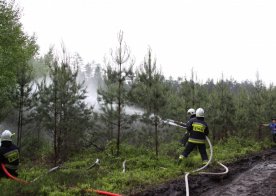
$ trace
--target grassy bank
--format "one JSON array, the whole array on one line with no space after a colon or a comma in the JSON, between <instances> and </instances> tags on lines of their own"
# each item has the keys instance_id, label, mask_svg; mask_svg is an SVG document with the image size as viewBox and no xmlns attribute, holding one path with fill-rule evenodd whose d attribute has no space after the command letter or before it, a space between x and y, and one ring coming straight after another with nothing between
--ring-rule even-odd
<instances>
[{"instance_id":1,"label":"grassy bank","mask_svg":"<svg viewBox=\"0 0 276 196\"><path fill-rule=\"evenodd\" d=\"M1 191L4 195L91 195L91 189L98 189L117 193L126 194L130 192L145 188L147 186L161 183L167 180L173 179L185 172L201 166L201 160L198 152L192 152L189 158L184 160L179 166L177 163L177 158L184 148L178 142L160 145L160 154L157 159L153 151L143 148L139 148L127 145L122 145L120 157L112 156L112 147L108 148L105 152L95 152L92 150L87 150L73 157L62 165L60 169L46 175L47 171L51 168L44 165L31 165L23 162L20 169L20 173L19 177L27 181L31 181L41 175L35 182L25 185L6 179L1 179L0 187ZM229 163L249 154L268 148L273 144L269 141L257 141L249 139L245 140L237 137L232 137L226 141L220 142L213 147L214 153L214 159L225 163ZM100 161L100 165L87 169L96 161L97 157ZM124 160L126 168L123 173L123 165Z\"/></svg>"}]
</instances>

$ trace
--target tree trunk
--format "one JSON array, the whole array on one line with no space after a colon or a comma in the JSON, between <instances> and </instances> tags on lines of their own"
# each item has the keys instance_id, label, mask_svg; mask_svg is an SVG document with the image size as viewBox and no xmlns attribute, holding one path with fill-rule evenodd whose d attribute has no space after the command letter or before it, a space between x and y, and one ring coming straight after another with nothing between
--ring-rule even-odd
<instances>
[{"instance_id":1,"label":"tree trunk","mask_svg":"<svg viewBox=\"0 0 276 196\"><path fill-rule=\"evenodd\" d=\"M158 126L157 117L155 117L155 147L156 155L157 157L159 153L158 152L158 148L159 144L158 139Z\"/></svg>"},{"instance_id":2,"label":"tree trunk","mask_svg":"<svg viewBox=\"0 0 276 196\"><path fill-rule=\"evenodd\" d=\"M19 107L18 116L18 124L17 139L17 145L20 149L21 145L21 139L23 122L22 117L23 119L23 108L24 102L23 104L24 100L24 87L22 84L20 87Z\"/></svg>"},{"instance_id":3,"label":"tree trunk","mask_svg":"<svg viewBox=\"0 0 276 196\"><path fill-rule=\"evenodd\" d=\"M55 91L54 94L55 92L54 99L54 163L56 166L57 162L58 156L57 139L57 115L58 117L57 108L57 94L56 89L53 90Z\"/></svg>"},{"instance_id":4,"label":"tree trunk","mask_svg":"<svg viewBox=\"0 0 276 196\"><path fill-rule=\"evenodd\" d=\"M120 140L121 124L121 84L122 86L121 82L122 84L121 75L121 65L120 63L119 72L120 74L119 75L120 79L119 77L119 82L118 97L118 119L117 124L118 122L117 127L118 125L117 141L117 156L119 156L120 152Z\"/></svg>"}]
</instances>

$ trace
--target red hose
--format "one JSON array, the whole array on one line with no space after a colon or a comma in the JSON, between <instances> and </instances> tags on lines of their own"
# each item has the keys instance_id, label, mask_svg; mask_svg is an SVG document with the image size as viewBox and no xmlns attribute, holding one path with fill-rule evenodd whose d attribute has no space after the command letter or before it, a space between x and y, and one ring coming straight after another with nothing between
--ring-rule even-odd
<instances>
[{"instance_id":1,"label":"red hose","mask_svg":"<svg viewBox=\"0 0 276 196\"><path fill-rule=\"evenodd\" d=\"M122 195L114 193L104 191L91 189L87 189L84 191L89 192L95 192L99 194L99 195L114 196L122 196Z\"/></svg>"},{"instance_id":2,"label":"red hose","mask_svg":"<svg viewBox=\"0 0 276 196\"><path fill-rule=\"evenodd\" d=\"M95 190L95 192L101 195L112 196L122 196L119 194L113 193L99 190Z\"/></svg>"},{"instance_id":3,"label":"red hose","mask_svg":"<svg viewBox=\"0 0 276 196\"><path fill-rule=\"evenodd\" d=\"M11 179L23 184L30 184L30 182L28 182L24 180L23 180L11 175L6 168L4 164L5 163L1 163L1 166L4 172L7 176L8 177ZM85 191L90 192L95 192L101 195L112 196L122 196L119 194L113 193L104 191L91 189L88 189Z\"/></svg>"},{"instance_id":4,"label":"red hose","mask_svg":"<svg viewBox=\"0 0 276 196\"><path fill-rule=\"evenodd\" d=\"M1 166L4 172L7 176L8 177L11 179L23 184L28 184L30 183L26 181L18 178L14 176L11 175L6 168L4 164L5 163L1 163Z\"/></svg>"}]
</instances>

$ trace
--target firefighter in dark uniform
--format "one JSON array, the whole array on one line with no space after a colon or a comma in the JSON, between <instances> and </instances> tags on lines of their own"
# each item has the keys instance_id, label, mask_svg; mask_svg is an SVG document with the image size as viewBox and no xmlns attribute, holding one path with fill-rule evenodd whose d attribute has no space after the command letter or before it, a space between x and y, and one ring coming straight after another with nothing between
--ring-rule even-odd
<instances>
[{"instance_id":1,"label":"firefighter in dark uniform","mask_svg":"<svg viewBox=\"0 0 276 196\"><path fill-rule=\"evenodd\" d=\"M207 124L204 120L204 111L202 108L198 108L196 111L196 118L191 119L188 123L187 125L187 129L190 135L185 149L182 155L179 156L179 163L185 158L183 157L188 157L188 156L192 151L195 147L197 147L200 153L203 163L204 164L206 164L208 161L208 156L206 150L206 144L205 146L206 137L209 133L208 125Z\"/></svg>"},{"instance_id":2,"label":"firefighter in dark uniform","mask_svg":"<svg viewBox=\"0 0 276 196\"><path fill-rule=\"evenodd\" d=\"M1 164L4 163L6 168L10 174L14 176L18 176L17 169L18 171L19 161L19 148L15 145L12 142L12 136L15 134L12 134L9 130L5 130L1 135L1 139L0 156L0 162ZM0 167L0 177L6 177L6 175L2 169L2 167Z\"/></svg>"},{"instance_id":3,"label":"firefighter in dark uniform","mask_svg":"<svg viewBox=\"0 0 276 196\"><path fill-rule=\"evenodd\" d=\"M182 126L187 128L187 124L188 125L190 120L196 117L196 113L195 109L191 108L189 110L188 108L187 115L189 115L189 119L187 123L179 124ZM179 141L185 146L188 140L189 136L189 132L187 131L184 135L182 139Z\"/></svg>"}]
</instances>

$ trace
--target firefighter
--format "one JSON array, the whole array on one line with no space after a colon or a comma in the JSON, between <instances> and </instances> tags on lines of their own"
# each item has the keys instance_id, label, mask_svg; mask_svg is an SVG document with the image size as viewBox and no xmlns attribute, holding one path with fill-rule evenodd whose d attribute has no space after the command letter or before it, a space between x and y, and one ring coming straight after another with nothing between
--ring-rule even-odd
<instances>
[{"instance_id":1,"label":"firefighter","mask_svg":"<svg viewBox=\"0 0 276 196\"><path fill-rule=\"evenodd\" d=\"M273 142L275 142L276 144L276 118L274 117L270 119L272 120L271 123L265 124L261 124L264 126L268 126L270 128L272 136Z\"/></svg>"},{"instance_id":2,"label":"firefighter","mask_svg":"<svg viewBox=\"0 0 276 196\"><path fill-rule=\"evenodd\" d=\"M12 135L13 137L14 133L12 133L8 130L6 130L2 132L1 137L0 157L0 162L1 164L4 163L6 168L10 174L14 176L18 176L17 170L19 165L19 149L12 141ZM2 166L0 169L0 175L1 177L6 176L6 175L2 169Z\"/></svg>"},{"instance_id":3,"label":"firefighter","mask_svg":"<svg viewBox=\"0 0 276 196\"><path fill-rule=\"evenodd\" d=\"M188 108L187 114L189 117L189 118L188 122L183 125L185 126L186 128L190 120L196 117L196 113L195 109L191 108L189 110ZM189 136L189 132L187 131L184 135L180 142L185 146L188 140Z\"/></svg>"},{"instance_id":4,"label":"firefighter","mask_svg":"<svg viewBox=\"0 0 276 196\"><path fill-rule=\"evenodd\" d=\"M194 118L189 121L187 125L187 129L190 135L188 139L188 142L185 148L183 153L179 156L179 164L185 157L187 158L194 148L197 147L200 153L203 163L203 164L207 164L208 160L208 156L206 150L206 144L205 146L206 137L209 133L208 125L207 124L204 120L204 111L201 107L196 110L196 118Z\"/></svg>"},{"instance_id":5,"label":"firefighter","mask_svg":"<svg viewBox=\"0 0 276 196\"><path fill-rule=\"evenodd\" d=\"M187 111L188 116L189 115L190 115L190 119L195 118L196 117L196 113L195 109L191 108Z\"/></svg>"}]
</instances>

